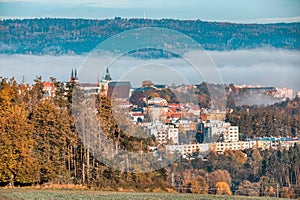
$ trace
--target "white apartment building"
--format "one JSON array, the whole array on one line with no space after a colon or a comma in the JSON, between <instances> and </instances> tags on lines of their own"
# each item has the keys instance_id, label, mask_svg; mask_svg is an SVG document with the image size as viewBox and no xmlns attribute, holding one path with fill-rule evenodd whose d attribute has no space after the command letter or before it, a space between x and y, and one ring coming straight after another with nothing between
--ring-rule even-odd
<instances>
[{"instance_id":1,"label":"white apartment building","mask_svg":"<svg viewBox=\"0 0 300 200\"><path fill-rule=\"evenodd\" d=\"M276 88L276 92L275 97L278 98L285 98L285 99L287 98L292 99L293 97L293 90L288 88Z\"/></svg>"},{"instance_id":2,"label":"white apartment building","mask_svg":"<svg viewBox=\"0 0 300 200\"><path fill-rule=\"evenodd\" d=\"M239 131L238 126L229 126L231 127L227 128L227 131L224 136L224 142L234 142L239 141Z\"/></svg>"},{"instance_id":3,"label":"white apartment building","mask_svg":"<svg viewBox=\"0 0 300 200\"><path fill-rule=\"evenodd\" d=\"M257 145L259 145L257 141L234 141L232 142L220 142L216 143L214 151L215 150L220 153L224 153L224 151L228 149L229 150L242 150L247 149L256 148L260 147Z\"/></svg>"},{"instance_id":4,"label":"white apartment building","mask_svg":"<svg viewBox=\"0 0 300 200\"><path fill-rule=\"evenodd\" d=\"M193 144L175 145L168 145L166 146L168 153L169 151L172 155L173 154L177 152L181 154L182 155L190 155L195 152L205 153L209 151L211 149L210 144L206 143L205 144L201 144L197 143L198 144Z\"/></svg>"},{"instance_id":5,"label":"white apartment building","mask_svg":"<svg viewBox=\"0 0 300 200\"><path fill-rule=\"evenodd\" d=\"M211 149L223 154L226 149L233 150L243 150L248 149L259 148L263 150L270 149L270 148L274 149L278 149L279 145L282 148L288 149L293 146L297 143L298 145L300 142L300 140L284 141L277 140L273 140L269 139L271 140L257 140L241 141L227 142L223 142L215 143L216 145Z\"/></svg>"},{"instance_id":6,"label":"white apartment building","mask_svg":"<svg viewBox=\"0 0 300 200\"><path fill-rule=\"evenodd\" d=\"M160 144L168 144L166 143L175 144L179 144L179 129L173 125L164 125L161 123L154 123L148 125L148 128L150 135L154 135L156 139L156 141Z\"/></svg>"},{"instance_id":7,"label":"white apartment building","mask_svg":"<svg viewBox=\"0 0 300 200\"><path fill-rule=\"evenodd\" d=\"M148 99L148 102L146 103L150 104L162 106L168 106L168 102L164 99L159 97L154 98Z\"/></svg>"},{"instance_id":8,"label":"white apartment building","mask_svg":"<svg viewBox=\"0 0 300 200\"><path fill-rule=\"evenodd\" d=\"M238 127L231 126L231 125L232 124L217 120L213 120L209 121L209 120L204 123L203 122L204 136L204 142L217 142L220 138L222 135L223 137L224 142L233 141L237 141L238 139Z\"/></svg>"},{"instance_id":9,"label":"white apartment building","mask_svg":"<svg viewBox=\"0 0 300 200\"><path fill-rule=\"evenodd\" d=\"M173 126L169 126L167 130L168 130L168 135L169 143L172 144L179 144L179 132L178 128L177 128Z\"/></svg>"}]
</instances>

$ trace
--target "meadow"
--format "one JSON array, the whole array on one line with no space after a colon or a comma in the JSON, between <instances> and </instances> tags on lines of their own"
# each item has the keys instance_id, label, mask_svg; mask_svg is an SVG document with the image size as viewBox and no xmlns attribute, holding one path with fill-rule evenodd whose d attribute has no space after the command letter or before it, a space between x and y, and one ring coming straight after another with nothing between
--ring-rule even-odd
<instances>
[{"instance_id":1,"label":"meadow","mask_svg":"<svg viewBox=\"0 0 300 200\"><path fill-rule=\"evenodd\" d=\"M177 200L181 199L188 200L232 200L230 199L236 200L240 199L249 200L274 200L278 198L262 197L254 197L232 196L222 196L206 195L188 194L166 193L131 193L109 192L98 191L86 190L77 190L55 189L42 189L20 188L0 188L0 200L48 200L57 200L55 199L64 200L77 200L81 199L94 200L98 199L105 200L149 200L147 199L154 200Z\"/></svg>"}]
</instances>

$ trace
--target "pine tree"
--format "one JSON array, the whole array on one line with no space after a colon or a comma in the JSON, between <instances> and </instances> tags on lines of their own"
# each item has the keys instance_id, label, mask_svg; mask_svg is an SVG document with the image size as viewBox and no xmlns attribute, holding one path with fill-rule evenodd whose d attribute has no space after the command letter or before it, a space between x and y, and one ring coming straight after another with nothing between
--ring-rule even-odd
<instances>
[{"instance_id":1,"label":"pine tree","mask_svg":"<svg viewBox=\"0 0 300 200\"><path fill-rule=\"evenodd\" d=\"M16 82L12 79L8 82L4 81L1 83L0 98L1 109L0 110L0 180L2 182L9 182L12 187L14 182L23 183L33 183L35 180L35 176L36 162L35 157L33 153L33 146L34 142L32 139L32 132L33 128L30 124L28 120L28 111L25 110L25 105L19 102L18 88Z\"/></svg>"}]
</instances>

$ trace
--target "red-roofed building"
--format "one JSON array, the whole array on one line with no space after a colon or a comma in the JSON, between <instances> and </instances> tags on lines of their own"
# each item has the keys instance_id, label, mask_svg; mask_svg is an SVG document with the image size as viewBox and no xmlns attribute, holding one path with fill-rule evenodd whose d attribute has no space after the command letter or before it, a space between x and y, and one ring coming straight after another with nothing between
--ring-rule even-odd
<instances>
[{"instance_id":1,"label":"red-roofed building","mask_svg":"<svg viewBox=\"0 0 300 200\"><path fill-rule=\"evenodd\" d=\"M53 83L51 82L43 82L43 91L45 92L45 96L46 98L51 97L53 97L55 94L55 87Z\"/></svg>"},{"instance_id":2,"label":"red-roofed building","mask_svg":"<svg viewBox=\"0 0 300 200\"><path fill-rule=\"evenodd\" d=\"M168 111L166 114L168 118L175 118L180 119L182 114L179 108L174 107L170 107L169 106Z\"/></svg>"},{"instance_id":3,"label":"red-roofed building","mask_svg":"<svg viewBox=\"0 0 300 200\"><path fill-rule=\"evenodd\" d=\"M132 119L133 122L142 122L144 119L144 114L140 113L130 113L130 115Z\"/></svg>"}]
</instances>

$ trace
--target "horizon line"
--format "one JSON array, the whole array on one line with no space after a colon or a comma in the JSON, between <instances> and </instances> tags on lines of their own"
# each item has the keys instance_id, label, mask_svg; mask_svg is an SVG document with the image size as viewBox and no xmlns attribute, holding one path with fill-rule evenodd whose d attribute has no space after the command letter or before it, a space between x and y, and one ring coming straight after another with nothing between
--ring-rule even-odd
<instances>
[{"instance_id":1,"label":"horizon line","mask_svg":"<svg viewBox=\"0 0 300 200\"><path fill-rule=\"evenodd\" d=\"M138 17L124 17L120 16L108 17L77 17L57 16L53 16L49 17L45 16L39 17L30 17L26 16L26 17L17 16L11 17L13 16L0 16L0 20L15 20L36 19L74 19L95 20L114 20L119 18L125 20L137 19L144 20L169 20L190 21L196 21L198 20L204 22L228 23L235 24L266 24L295 23L300 23L300 16L287 18L263 18L244 20L225 20L205 19L196 18L192 19L183 18L161 17L155 18L148 17L150 18Z\"/></svg>"}]
</instances>

